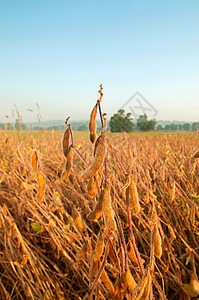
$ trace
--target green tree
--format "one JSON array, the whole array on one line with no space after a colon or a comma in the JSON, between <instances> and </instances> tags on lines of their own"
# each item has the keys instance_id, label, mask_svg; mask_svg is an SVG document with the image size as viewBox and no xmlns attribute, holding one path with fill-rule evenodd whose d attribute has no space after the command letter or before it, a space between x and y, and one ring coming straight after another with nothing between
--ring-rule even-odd
<instances>
[{"instance_id":1,"label":"green tree","mask_svg":"<svg viewBox=\"0 0 199 300\"><path fill-rule=\"evenodd\" d=\"M133 131L134 127L134 125L132 121L131 114L132 113L127 113L125 116L125 112L123 109L119 109L118 112L113 115L110 120L109 125L111 132L120 132L124 131L129 132Z\"/></svg>"},{"instance_id":2,"label":"green tree","mask_svg":"<svg viewBox=\"0 0 199 300\"><path fill-rule=\"evenodd\" d=\"M185 131L189 131L190 129L190 123L184 123L186 124L182 124L184 125L182 126Z\"/></svg>"},{"instance_id":3,"label":"green tree","mask_svg":"<svg viewBox=\"0 0 199 300\"><path fill-rule=\"evenodd\" d=\"M199 122L195 122L191 124L193 125L191 127L192 131L197 131L197 128L199 128Z\"/></svg>"},{"instance_id":4,"label":"green tree","mask_svg":"<svg viewBox=\"0 0 199 300\"><path fill-rule=\"evenodd\" d=\"M177 125L174 123L173 122L170 126L170 129L173 130L177 130Z\"/></svg>"},{"instance_id":5,"label":"green tree","mask_svg":"<svg viewBox=\"0 0 199 300\"><path fill-rule=\"evenodd\" d=\"M183 127L182 124L179 124L178 126L178 130L182 130Z\"/></svg>"},{"instance_id":6,"label":"green tree","mask_svg":"<svg viewBox=\"0 0 199 300\"><path fill-rule=\"evenodd\" d=\"M154 130L157 122L155 119L148 120L147 116L145 113L144 115L140 115L137 122L137 128L142 131L145 131Z\"/></svg>"},{"instance_id":7,"label":"green tree","mask_svg":"<svg viewBox=\"0 0 199 300\"><path fill-rule=\"evenodd\" d=\"M156 119L152 119L148 121L148 130L155 130L156 125L157 123Z\"/></svg>"},{"instance_id":8,"label":"green tree","mask_svg":"<svg viewBox=\"0 0 199 300\"><path fill-rule=\"evenodd\" d=\"M170 124L166 124L165 126L165 130L170 130L171 129L171 125Z\"/></svg>"},{"instance_id":9,"label":"green tree","mask_svg":"<svg viewBox=\"0 0 199 300\"><path fill-rule=\"evenodd\" d=\"M140 115L137 122L137 126L139 130L143 131L147 131L148 129L148 121L147 116L145 113L144 115Z\"/></svg>"},{"instance_id":10,"label":"green tree","mask_svg":"<svg viewBox=\"0 0 199 300\"><path fill-rule=\"evenodd\" d=\"M156 129L157 130L159 131L164 129L161 124L159 124Z\"/></svg>"},{"instance_id":11,"label":"green tree","mask_svg":"<svg viewBox=\"0 0 199 300\"><path fill-rule=\"evenodd\" d=\"M87 131L88 128L87 127L84 123L83 125L80 125L77 130L80 131Z\"/></svg>"}]
</instances>

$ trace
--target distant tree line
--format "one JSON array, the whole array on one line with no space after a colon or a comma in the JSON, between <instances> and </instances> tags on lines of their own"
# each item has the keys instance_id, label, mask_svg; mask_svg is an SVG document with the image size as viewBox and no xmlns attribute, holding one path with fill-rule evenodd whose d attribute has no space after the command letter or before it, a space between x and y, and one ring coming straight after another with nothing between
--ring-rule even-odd
<instances>
[{"instance_id":1,"label":"distant tree line","mask_svg":"<svg viewBox=\"0 0 199 300\"><path fill-rule=\"evenodd\" d=\"M118 112L113 115L108 123L108 128L112 132L124 132L122 131L131 132L136 130L141 131L151 131L155 130L160 131L164 131L162 130L168 131L172 130L174 131L178 130L187 131L197 131L197 128L199 128L199 122L188 123L178 124L172 123L164 125L159 124L158 126L156 119L148 120L147 115L140 115L138 119L134 123L130 113L126 113L122 108ZM28 130L39 131L44 130L42 126L28 126L24 124L17 119L16 119L15 123L0 123L0 129L4 129L6 125L7 130ZM82 131L88 131L88 124L83 124L78 122L73 126L73 130ZM55 126L44 127L45 130L55 130L57 131L64 130L64 126L55 125ZM101 126L98 121L98 130L101 130Z\"/></svg>"},{"instance_id":2,"label":"distant tree line","mask_svg":"<svg viewBox=\"0 0 199 300\"><path fill-rule=\"evenodd\" d=\"M191 123L177 124L173 123L164 125L166 126L158 125L156 129L157 130L178 130L182 131L180 130L187 131L197 131L197 128L199 128L199 122L195 122Z\"/></svg>"},{"instance_id":3,"label":"distant tree line","mask_svg":"<svg viewBox=\"0 0 199 300\"><path fill-rule=\"evenodd\" d=\"M4 130L5 126L7 130L27 130L40 131L44 129L48 131L53 130L57 131L61 131L65 130L65 126L63 125L45 126L43 126L38 123L38 125L27 125L21 122L17 119L16 119L15 123L0 123L0 129ZM80 122L76 122L73 127L73 130L82 131L87 131L88 129L88 124L83 124ZM63 123L64 125L64 120Z\"/></svg>"},{"instance_id":4,"label":"distant tree line","mask_svg":"<svg viewBox=\"0 0 199 300\"><path fill-rule=\"evenodd\" d=\"M146 114L142 115L139 116L138 120L134 123L130 113L125 114L125 110L121 109L111 117L109 124L110 130L113 132L121 132L123 131L130 132L134 130L146 131L159 130L157 131L163 130L167 131L171 130L196 131L199 126L199 122L188 123L180 124L170 123L172 124L166 124L165 126L159 125L156 126L157 122L156 119L154 119L148 120L148 119Z\"/></svg>"}]
</instances>

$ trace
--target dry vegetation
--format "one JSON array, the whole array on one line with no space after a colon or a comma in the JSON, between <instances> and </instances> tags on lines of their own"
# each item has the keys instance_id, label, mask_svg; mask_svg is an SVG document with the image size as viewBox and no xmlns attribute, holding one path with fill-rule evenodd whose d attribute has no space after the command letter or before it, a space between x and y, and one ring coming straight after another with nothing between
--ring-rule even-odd
<instances>
[{"instance_id":1,"label":"dry vegetation","mask_svg":"<svg viewBox=\"0 0 199 300\"><path fill-rule=\"evenodd\" d=\"M0 133L0 299L152 299L196 299L199 294L199 283L197 277L199 262L199 171L197 159L192 157L198 148L198 138L197 134L171 135L157 134L127 135L106 135L105 130L106 117L101 114L104 130L95 137L95 109L90 122L90 136L92 143L87 138L74 135L74 142L70 125L66 122L66 130L64 139L56 132L25 133L4 131ZM97 106L100 111L101 94Z\"/></svg>"}]
</instances>

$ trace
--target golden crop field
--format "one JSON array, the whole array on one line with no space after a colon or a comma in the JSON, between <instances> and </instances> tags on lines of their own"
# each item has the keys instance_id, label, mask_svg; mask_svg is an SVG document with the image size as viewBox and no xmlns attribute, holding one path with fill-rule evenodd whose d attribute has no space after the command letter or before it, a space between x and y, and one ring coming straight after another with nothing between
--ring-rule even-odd
<instances>
[{"instance_id":1,"label":"golden crop field","mask_svg":"<svg viewBox=\"0 0 199 300\"><path fill-rule=\"evenodd\" d=\"M22 132L0 131L0 138L0 299L143 299L196 299L199 294L199 282L197 276L199 265L199 171L197 159L193 157L199 147L199 136L195 133L174 133L147 133L119 134L99 133L95 145L90 142L87 133L73 133L73 141L71 137L71 126L67 124L64 141L60 132Z\"/></svg>"}]
</instances>

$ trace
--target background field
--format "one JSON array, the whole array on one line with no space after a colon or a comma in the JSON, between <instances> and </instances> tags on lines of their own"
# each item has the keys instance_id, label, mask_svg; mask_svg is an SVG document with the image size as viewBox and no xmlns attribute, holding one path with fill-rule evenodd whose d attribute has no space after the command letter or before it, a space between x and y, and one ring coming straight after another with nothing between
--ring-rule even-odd
<instances>
[{"instance_id":1,"label":"background field","mask_svg":"<svg viewBox=\"0 0 199 300\"><path fill-rule=\"evenodd\" d=\"M99 198L97 190L93 198L89 196L87 182L82 180L82 174L86 167L73 149L73 165L68 179L64 181L60 179L65 163L65 158L62 152L61 142L62 134L54 131L48 132L13 132L0 131L0 138L0 295L0 299L83 299L95 280L98 269L92 278L91 273L92 257L98 233L103 226L102 216L95 222L89 221L86 217L94 208ZM141 207L140 211L136 216L131 208L133 230L137 246L146 270L150 263L150 257L153 245L151 241L152 219L157 223L162 242L162 258L156 258L153 272L153 299L189 299L186 290L190 287L192 294L194 290L189 283L191 278L196 280L196 275L199 264L199 214L198 210L199 198L199 170L197 160L193 158L194 153L198 150L199 138L196 133L133 133L128 135L107 133L107 135L123 166L127 171L131 162L130 155L131 150L133 160L132 177L136 184ZM93 290L93 299L131 299L130 289L121 282L122 275L125 271L123 257L126 248L118 243L122 240L121 231L119 237L113 232L111 236L112 245L108 238L104 235L104 244L109 245L109 249L105 248L99 260L99 266L104 263L106 273L99 279ZM107 173L108 181L111 185L111 197L122 227L126 244L130 241L130 236L125 199L126 190L122 187L126 184L126 179L110 147L106 143ZM93 146L88 139L88 134L77 132L74 136L74 145L89 165L92 160ZM31 154L36 150L40 158L38 169L43 173L46 181L46 186L44 198L39 202L37 197L38 185L37 173L34 179L31 164ZM128 266L137 284L141 282L142 274L137 263L128 256ZM73 205L79 211L85 225L84 230L80 230L71 209ZM112 285L117 289L120 280L120 298L111 294ZM109 286L105 281L104 276L108 274ZM105 261L106 249L109 253ZM81 249L85 250L83 258ZM162 297L159 285L163 292Z\"/></svg>"}]
</instances>

